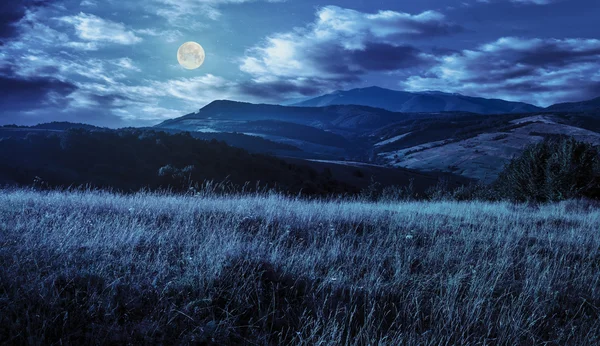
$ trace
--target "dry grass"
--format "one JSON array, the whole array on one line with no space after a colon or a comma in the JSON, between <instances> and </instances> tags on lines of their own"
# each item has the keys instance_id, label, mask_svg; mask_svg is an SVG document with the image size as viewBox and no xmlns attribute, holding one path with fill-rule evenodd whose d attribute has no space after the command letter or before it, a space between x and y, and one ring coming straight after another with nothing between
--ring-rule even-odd
<instances>
[{"instance_id":1,"label":"dry grass","mask_svg":"<svg viewBox=\"0 0 600 346\"><path fill-rule=\"evenodd\" d=\"M468 202L363 202L356 200L298 200L271 194L239 196L174 196L145 193L126 196L104 192L38 192L30 190L0 191L0 342L7 344L251 344L432 345L468 344L473 345L587 345L600 343L600 211L580 200L536 207L498 203Z\"/></svg>"}]
</instances>

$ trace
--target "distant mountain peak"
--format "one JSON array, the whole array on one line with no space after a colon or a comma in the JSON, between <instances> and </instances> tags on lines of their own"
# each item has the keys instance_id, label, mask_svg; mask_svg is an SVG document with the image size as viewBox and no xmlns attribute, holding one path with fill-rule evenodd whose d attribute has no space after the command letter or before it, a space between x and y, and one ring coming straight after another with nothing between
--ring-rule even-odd
<instances>
[{"instance_id":1,"label":"distant mountain peak","mask_svg":"<svg viewBox=\"0 0 600 346\"><path fill-rule=\"evenodd\" d=\"M519 102L514 102L498 99L489 99L466 96L456 93L447 93L440 91L431 91L411 92L388 89L376 86L372 86L342 91L340 90L297 103L292 104L293 106L308 107L321 107L335 105L359 105L385 109L389 111L411 113L429 113L449 111L459 111L486 114L521 113L536 112L543 109L530 104Z\"/></svg>"},{"instance_id":2,"label":"distant mountain peak","mask_svg":"<svg viewBox=\"0 0 600 346\"><path fill-rule=\"evenodd\" d=\"M397 90L388 89L373 85L373 86L366 87L362 88L358 88L358 89L367 90L383 90L390 91L388 90L397 91ZM354 90L356 89L352 89L350 90Z\"/></svg>"},{"instance_id":3,"label":"distant mountain peak","mask_svg":"<svg viewBox=\"0 0 600 346\"><path fill-rule=\"evenodd\" d=\"M433 95L444 95L459 96L463 96L462 94L456 93L448 93L440 91L434 90L427 90L423 91L415 92L416 94Z\"/></svg>"},{"instance_id":4,"label":"distant mountain peak","mask_svg":"<svg viewBox=\"0 0 600 346\"><path fill-rule=\"evenodd\" d=\"M223 99L217 99L219 100L214 100L208 104L203 107L202 109L204 108L209 107L212 105L232 104L251 104L247 102Z\"/></svg>"}]
</instances>

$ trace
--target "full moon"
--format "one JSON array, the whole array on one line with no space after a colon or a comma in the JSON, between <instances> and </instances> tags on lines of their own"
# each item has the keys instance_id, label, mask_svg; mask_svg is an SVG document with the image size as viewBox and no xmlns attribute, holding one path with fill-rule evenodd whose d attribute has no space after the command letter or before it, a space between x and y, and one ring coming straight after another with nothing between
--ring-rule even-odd
<instances>
[{"instance_id":1,"label":"full moon","mask_svg":"<svg viewBox=\"0 0 600 346\"><path fill-rule=\"evenodd\" d=\"M179 47L177 54L177 58L180 65L187 69L191 70L199 68L204 62L205 58L205 52L202 46L195 42L186 42Z\"/></svg>"}]
</instances>

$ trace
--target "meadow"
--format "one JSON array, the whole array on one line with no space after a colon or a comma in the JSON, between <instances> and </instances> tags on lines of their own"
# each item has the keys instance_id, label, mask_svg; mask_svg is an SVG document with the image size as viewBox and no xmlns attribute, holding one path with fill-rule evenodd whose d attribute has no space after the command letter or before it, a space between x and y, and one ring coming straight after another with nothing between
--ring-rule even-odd
<instances>
[{"instance_id":1,"label":"meadow","mask_svg":"<svg viewBox=\"0 0 600 346\"><path fill-rule=\"evenodd\" d=\"M0 189L0 344L64 344L337 345L600 345L600 209L597 202L574 200L538 205L475 201L423 201L340 199L301 199L266 192L225 196L208 192L191 195L144 192L126 195L102 191L37 191L33 189Z\"/></svg>"}]
</instances>

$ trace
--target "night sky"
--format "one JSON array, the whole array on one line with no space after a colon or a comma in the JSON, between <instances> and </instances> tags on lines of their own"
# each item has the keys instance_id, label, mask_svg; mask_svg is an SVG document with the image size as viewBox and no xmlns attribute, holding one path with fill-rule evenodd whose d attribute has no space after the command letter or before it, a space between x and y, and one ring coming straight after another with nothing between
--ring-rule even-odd
<instances>
[{"instance_id":1,"label":"night sky","mask_svg":"<svg viewBox=\"0 0 600 346\"><path fill-rule=\"evenodd\" d=\"M218 98L253 102L276 103L343 89L376 85L392 89L414 91L433 90L527 102L543 107L558 102L584 100L600 96L600 0L381 0L278 0L13 0L0 2L0 124L34 124L51 121L83 122L112 127L150 125L194 111ZM206 50L206 62L198 70L186 70L177 63L177 48L186 41L198 41Z\"/></svg>"}]
</instances>

